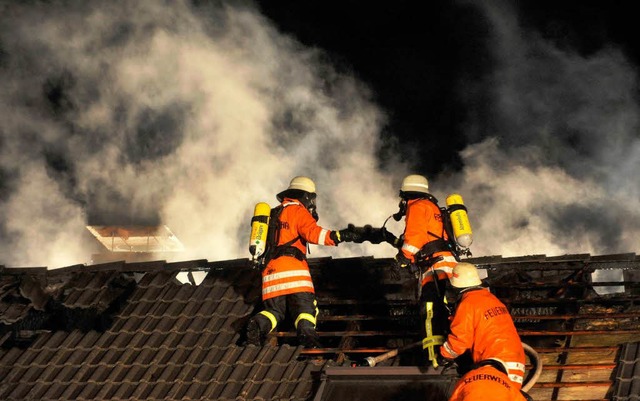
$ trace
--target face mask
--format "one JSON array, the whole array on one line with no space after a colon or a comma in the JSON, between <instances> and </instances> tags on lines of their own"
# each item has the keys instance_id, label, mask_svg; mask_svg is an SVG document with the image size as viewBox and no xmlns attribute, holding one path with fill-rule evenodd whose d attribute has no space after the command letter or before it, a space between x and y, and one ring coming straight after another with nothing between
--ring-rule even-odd
<instances>
[{"instance_id":1,"label":"face mask","mask_svg":"<svg viewBox=\"0 0 640 401\"><path fill-rule=\"evenodd\" d=\"M301 200L301 202L310 213L315 220L318 221L319 217L317 212L316 201L316 194L314 193L308 193L304 195L304 196Z\"/></svg>"},{"instance_id":2,"label":"face mask","mask_svg":"<svg viewBox=\"0 0 640 401\"><path fill-rule=\"evenodd\" d=\"M405 199L401 199L398 206L399 206L399 211L393 215L394 220L396 221L400 221L400 220L404 215L405 217L406 211L407 202Z\"/></svg>"}]
</instances>

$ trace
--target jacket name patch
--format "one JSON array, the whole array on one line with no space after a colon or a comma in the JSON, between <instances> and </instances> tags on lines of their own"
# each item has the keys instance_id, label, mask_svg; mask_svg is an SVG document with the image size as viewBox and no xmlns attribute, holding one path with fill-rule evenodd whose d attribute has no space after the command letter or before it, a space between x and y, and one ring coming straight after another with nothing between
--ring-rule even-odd
<instances>
[{"instance_id":1,"label":"jacket name patch","mask_svg":"<svg viewBox=\"0 0 640 401\"><path fill-rule=\"evenodd\" d=\"M499 306L501 307L493 307L486 310L485 309L484 316L485 320L487 320L491 318L505 314L509 314L509 313L506 307Z\"/></svg>"},{"instance_id":2,"label":"jacket name patch","mask_svg":"<svg viewBox=\"0 0 640 401\"><path fill-rule=\"evenodd\" d=\"M464 379L464 384L468 384L475 381L482 380L488 380L500 383L502 385L506 388L510 390L511 386L508 382L501 378L501 377L489 374L477 374L475 375L474 375Z\"/></svg>"}]
</instances>

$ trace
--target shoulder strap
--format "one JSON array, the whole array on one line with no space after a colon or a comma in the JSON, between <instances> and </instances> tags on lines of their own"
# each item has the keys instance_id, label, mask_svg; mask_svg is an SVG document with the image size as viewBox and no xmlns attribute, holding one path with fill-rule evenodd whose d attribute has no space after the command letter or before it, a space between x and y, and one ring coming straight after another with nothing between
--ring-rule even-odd
<instances>
[{"instance_id":1,"label":"shoulder strap","mask_svg":"<svg viewBox=\"0 0 640 401\"><path fill-rule=\"evenodd\" d=\"M280 228L281 225L279 217L283 209L283 205L279 205L271 209L268 229L267 233L266 246L262 262L263 268L273 258L273 254L279 240Z\"/></svg>"},{"instance_id":2,"label":"shoulder strap","mask_svg":"<svg viewBox=\"0 0 640 401\"><path fill-rule=\"evenodd\" d=\"M459 253L455 239L449 213L446 207L439 207L435 201L434 203L435 198L430 197L434 199L428 199L436 205L440 211L443 228L440 235L427 231L428 234L436 238L435 240L427 242L420 250L418 253L418 258L423 258L428 257L436 252L447 251L451 252L458 261L459 259Z\"/></svg>"},{"instance_id":3,"label":"shoulder strap","mask_svg":"<svg viewBox=\"0 0 640 401\"><path fill-rule=\"evenodd\" d=\"M267 239L267 250L265 251L264 266L271 260L281 256L293 256L300 260L304 260L306 256L304 253L297 248L292 246L300 237L296 237L282 245L278 245L282 225L280 220L280 216L285 207L298 203L290 203L283 205L279 205L271 210L269 228Z\"/></svg>"}]
</instances>

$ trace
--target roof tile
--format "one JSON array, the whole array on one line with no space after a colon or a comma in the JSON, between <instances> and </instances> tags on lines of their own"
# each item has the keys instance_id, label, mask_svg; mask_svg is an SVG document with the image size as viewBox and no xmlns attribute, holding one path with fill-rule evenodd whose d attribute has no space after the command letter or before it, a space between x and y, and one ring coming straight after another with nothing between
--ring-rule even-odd
<instances>
[{"instance_id":1,"label":"roof tile","mask_svg":"<svg viewBox=\"0 0 640 401\"><path fill-rule=\"evenodd\" d=\"M628 343L623 346L620 355L618 363L615 383L613 389L612 401L635 401L640 400L640 341L633 343Z\"/></svg>"},{"instance_id":2,"label":"roof tile","mask_svg":"<svg viewBox=\"0 0 640 401\"><path fill-rule=\"evenodd\" d=\"M5 322L5 344L13 344L13 330L29 320L24 348L12 347L0 350L0 399L20 399L26 396L45 399L69 398L102 400L135 398L156 399L221 399L308 400L313 393L318 374L332 360L301 357L304 350L296 346L295 334L292 329L276 339L281 345L260 347L237 345L243 325L258 305L260 297L259 271L246 268L246 260L220 262L192 261L168 265L164 262L146 263L113 263L94 266L74 266L53 272L41 272L31 283L41 283L50 289L63 288L57 307L70 317L88 318L83 327L71 320L52 328L43 323L41 327L52 332L40 331L31 306L13 316L14 301L0 305L0 322ZM387 319L367 321L367 330L374 334L380 322L414 318L401 311L413 302L414 290L412 284L394 282L387 274L389 261L370 258L354 258L344 259L322 258L311 260L312 274L317 277L319 297L324 303L320 320L336 309L348 316L356 307L359 313L380 309L381 304L389 309ZM627 254L593 258L588 255L565 255L553 258L542 255L512 258L492 257L474 259L486 262L492 276L517 269L523 281L510 290L517 292L527 285L552 285L588 263L608 267L637 269L637 258ZM29 305L29 300L17 292L22 272L14 271L9 274L0 273L0 295L12 293L24 305ZM619 396L634 385L634 351L624 351L621 369ZM209 272L200 285L181 284L174 276L185 269L205 269ZM354 336L356 344L386 347L385 336L379 342L375 334ZM349 331L347 319L323 322L319 325L337 333ZM362 277L356 284L346 289L342 283L353 282L353 277ZM551 307L545 317L561 312ZM84 309L85 315L73 314L75 309ZM334 335L325 334L323 341L330 341ZM589 283L581 278L576 284ZM36 337L28 344L28 335ZM96 320L97 312L105 313ZM548 296L539 300L549 302Z\"/></svg>"}]
</instances>

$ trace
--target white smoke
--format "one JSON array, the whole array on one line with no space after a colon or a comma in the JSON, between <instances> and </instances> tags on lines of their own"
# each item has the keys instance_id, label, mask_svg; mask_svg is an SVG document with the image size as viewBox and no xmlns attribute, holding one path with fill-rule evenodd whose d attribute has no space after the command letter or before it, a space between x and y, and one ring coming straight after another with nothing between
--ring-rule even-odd
<instances>
[{"instance_id":1,"label":"white smoke","mask_svg":"<svg viewBox=\"0 0 640 401\"><path fill-rule=\"evenodd\" d=\"M3 85L0 94L1 145L3 178L1 263L8 265L46 265L54 267L87 262L93 249L85 224L167 224L187 248L178 259L200 258L215 260L247 257L250 220L255 202L266 201L275 207L276 197L294 175L307 174L317 182L320 223L330 229L341 229L348 223L382 222L395 209L395 192L390 179L376 170L375 152L384 115L371 103L367 89L350 77L337 74L316 49L304 48L292 38L278 32L255 10L247 6L195 7L188 2L105 2L5 5L0 22ZM392 247L342 246L332 255L382 254Z\"/></svg>"},{"instance_id":2,"label":"white smoke","mask_svg":"<svg viewBox=\"0 0 640 401\"><path fill-rule=\"evenodd\" d=\"M0 8L0 175L0 265L58 267L88 261L96 241L86 232L85 224L133 224L166 223L188 249L177 258L222 260L248 257L249 222L256 202L276 203L275 197L295 175L309 175L317 183L320 224L333 230L349 224L380 226L397 208L397 188L403 176L411 171L412 160L390 160L395 171L378 169L379 135L386 122L384 113L371 100L369 89L352 77L336 72L319 49L307 48L278 30L247 2L195 7L187 1L163 2L94 1L90 2L5 3ZM635 173L640 170L636 68L615 46L587 56L558 47L520 26L514 9L483 2L480 6L492 30L488 39L494 68L479 80L460 82L460 88L474 88L459 95L469 103L490 100L489 114L464 122L471 144L461 153L466 168L460 173L429 177L434 195L442 201L449 192L461 193L469 210L474 233L473 256L502 255L635 252L640 242L640 188ZM390 245L344 244L337 248L312 247L311 256L394 256ZM399 235L403 224L390 221L386 226Z\"/></svg>"},{"instance_id":3,"label":"white smoke","mask_svg":"<svg viewBox=\"0 0 640 401\"><path fill-rule=\"evenodd\" d=\"M470 137L485 137L462 152L465 170L453 188L448 181L439 184L448 191L460 191L467 201L475 233L474 252L479 255L498 254L509 256L536 254L557 255L577 253L603 254L637 252L640 248L640 153L638 86L637 68L616 47L607 47L588 55L580 55L577 50L559 48L536 32L522 28L512 2L482 2L480 8L492 30L487 38L493 64L490 72L479 81L465 82L461 87L478 91L489 104L488 113L468 122L466 129ZM480 99L464 94L469 97L468 106ZM491 126L492 132L481 132Z\"/></svg>"}]
</instances>

